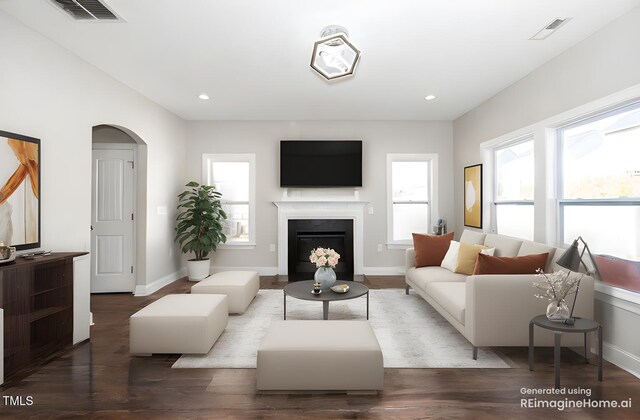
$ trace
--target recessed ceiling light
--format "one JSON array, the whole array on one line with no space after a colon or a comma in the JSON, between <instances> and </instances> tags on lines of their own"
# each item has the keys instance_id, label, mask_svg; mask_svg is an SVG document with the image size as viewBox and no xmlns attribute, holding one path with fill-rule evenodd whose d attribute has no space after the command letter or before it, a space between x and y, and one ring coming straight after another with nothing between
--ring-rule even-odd
<instances>
[{"instance_id":1,"label":"recessed ceiling light","mask_svg":"<svg viewBox=\"0 0 640 420\"><path fill-rule=\"evenodd\" d=\"M425 100L429 101L433 100L437 98L438 97L432 94L425 96Z\"/></svg>"},{"instance_id":2,"label":"recessed ceiling light","mask_svg":"<svg viewBox=\"0 0 640 420\"><path fill-rule=\"evenodd\" d=\"M201 93L198 97L199 99L204 100L209 100L210 98L210 96L205 93Z\"/></svg>"}]
</instances>

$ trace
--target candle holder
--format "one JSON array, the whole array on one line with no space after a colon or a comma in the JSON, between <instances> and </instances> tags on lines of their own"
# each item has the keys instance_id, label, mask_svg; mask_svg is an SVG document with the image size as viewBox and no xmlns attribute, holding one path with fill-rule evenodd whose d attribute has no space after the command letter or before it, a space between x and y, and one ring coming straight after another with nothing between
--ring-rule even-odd
<instances>
[{"instance_id":1,"label":"candle holder","mask_svg":"<svg viewBox=\"0 0 640 420\"><path fill-rule=\"evenodd\" d=\"M316 282L315 284L314 282L312 293L315 294L320 294L321 292L321 284Z\"/></svg>"}]
</instances>

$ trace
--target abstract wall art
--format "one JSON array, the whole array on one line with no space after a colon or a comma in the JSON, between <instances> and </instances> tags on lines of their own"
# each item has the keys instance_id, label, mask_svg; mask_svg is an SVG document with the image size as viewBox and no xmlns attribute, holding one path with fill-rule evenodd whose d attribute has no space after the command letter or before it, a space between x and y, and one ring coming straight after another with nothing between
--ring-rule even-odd
<instances>
[{"instance_id":1,"label":"abstract wall art","mask_svg":"<svg viewBox=\"0 0 640 420\"><path fill-rule=\"evenodd\" d=\"M476 165L468 166L464 168L464 225L469 227L482 228L482 164L478 164Z\"/></svg>"},{"instance_id":2,"label":"abstract wall art","mask_svg":"<svg viewBox=\"0 0 640 420\"><path fill-rule=\"evenodd\" d=\"M41 165L40 152L40 140L30 137L0 130L0 242L21 249L38 248L40 244L40 170Z\"/></svg>"}]
</instances>

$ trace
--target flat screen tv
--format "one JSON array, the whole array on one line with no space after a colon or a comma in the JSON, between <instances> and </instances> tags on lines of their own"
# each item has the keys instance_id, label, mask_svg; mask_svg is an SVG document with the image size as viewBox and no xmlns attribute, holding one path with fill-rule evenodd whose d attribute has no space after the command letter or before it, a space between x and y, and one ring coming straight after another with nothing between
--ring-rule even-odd
<instances>
[{"instance_id":1,"label":"flat screen tv","mask_svg":"<svg viewBox=\"0 0 640 420\"><path fill-rule=\"evenodd\" d=\"M0 130L0 242L7 246L15 246L17 250L40 248L40 168L41 164L40 153L40 140L30 137Z\"/></svg>"},{"instance_id":2,"label":"flat screen tv","mask_svg":"<svg viewBox=\"0 0 640 420\"><path fill-rule=\"evenodd\" d=\"M362 141L298 140L282 140L280 144L280 187L362 187Z\"/></svg>"}]
</instances>

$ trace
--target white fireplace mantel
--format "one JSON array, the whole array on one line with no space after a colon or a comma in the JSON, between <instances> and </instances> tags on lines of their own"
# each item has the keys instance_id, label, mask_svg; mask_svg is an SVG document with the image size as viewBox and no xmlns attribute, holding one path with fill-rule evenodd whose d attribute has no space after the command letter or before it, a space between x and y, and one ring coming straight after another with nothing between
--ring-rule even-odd
<instances>
[{"instance_id":1,"label":"white fireplace mantel","mask_svg":"<svg viewBox=\"0 0 640 420\"><path fill-rule=\"evenodd\" d=\"M369 203L365 201L349 200L287 200L272 202L278 207L278 274L283 275L288 274L288 220L293 219L352 219L354 228L353 236L354 240L354 275L363 274L363 236L364 208Z\"/></svg>"}]
</instances>

